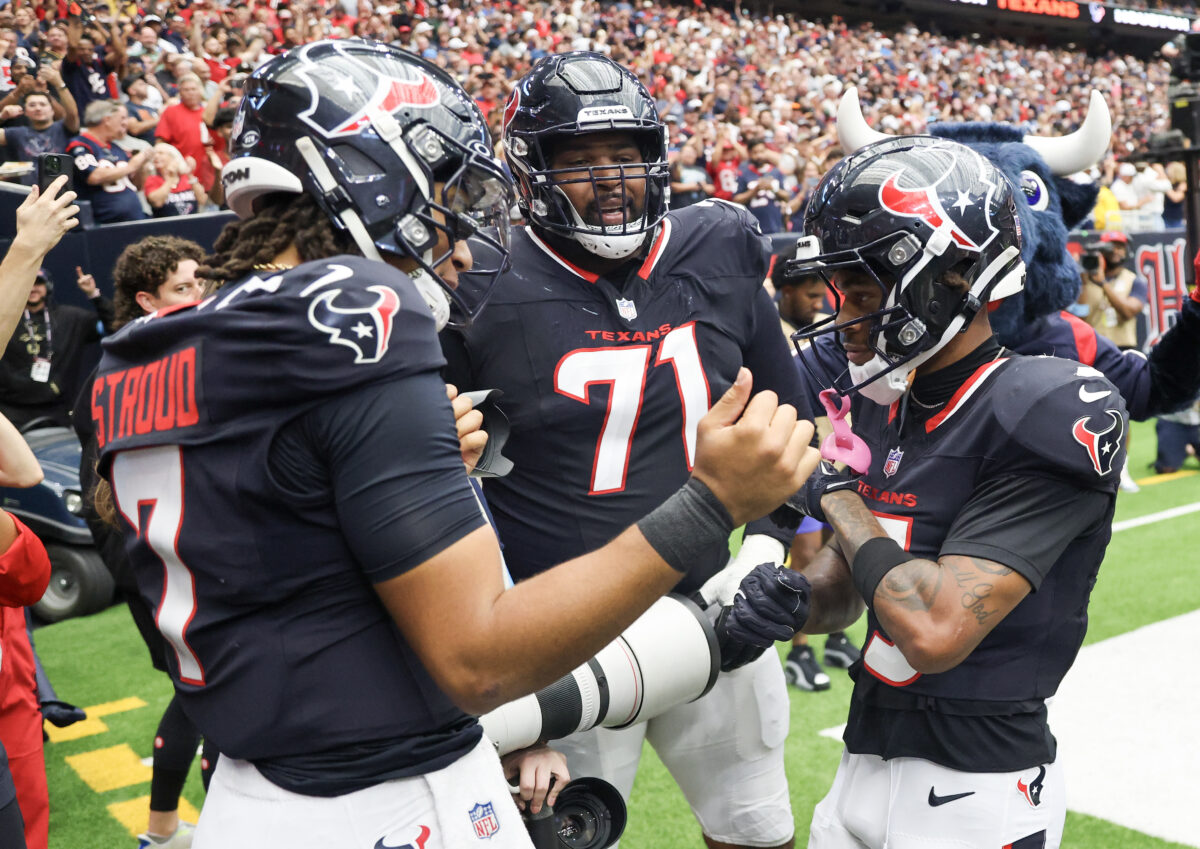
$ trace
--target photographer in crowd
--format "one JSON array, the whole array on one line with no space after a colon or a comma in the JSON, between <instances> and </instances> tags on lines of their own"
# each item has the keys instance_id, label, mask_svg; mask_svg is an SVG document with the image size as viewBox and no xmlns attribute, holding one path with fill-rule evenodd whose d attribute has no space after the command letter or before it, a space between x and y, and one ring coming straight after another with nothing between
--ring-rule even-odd
<instances>
[{"instance_id":1,"label":"photographer in crowd","mask_svg":"<svg viewBox=\"0 0 1200 849\"><path fill-rule=\"evenodd\" d=\"M1124 266L1128 256L1128 237L1123 233L1111 231L1103 234L1098 243L1087 246L1081 260L1083 285L1077 303L1087 310L1080 309L1081 316L1101 335L1109 339L1122 349L1137 348L1137 317L1145 306L1147 295L1147 283L1132 270Z\"/></svg>"}]
</instances>

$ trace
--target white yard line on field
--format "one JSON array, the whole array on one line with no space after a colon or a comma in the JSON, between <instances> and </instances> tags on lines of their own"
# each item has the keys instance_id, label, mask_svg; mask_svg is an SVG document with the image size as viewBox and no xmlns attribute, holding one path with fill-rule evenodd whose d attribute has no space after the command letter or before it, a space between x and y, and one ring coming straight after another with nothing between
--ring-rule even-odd
<instances>
[{"instance_id":1,"label":"white yard line on field","mask_svg":"<svg viewBox=\"0 0 1200 849\"><path fill-rule=\"evenodd\" d=\"M1200 501L1190 504L1182 505L1155 513L1114 523L1112 529L1114 533L1170 519L1200 511Z\"/></svg>"}]
</instances>

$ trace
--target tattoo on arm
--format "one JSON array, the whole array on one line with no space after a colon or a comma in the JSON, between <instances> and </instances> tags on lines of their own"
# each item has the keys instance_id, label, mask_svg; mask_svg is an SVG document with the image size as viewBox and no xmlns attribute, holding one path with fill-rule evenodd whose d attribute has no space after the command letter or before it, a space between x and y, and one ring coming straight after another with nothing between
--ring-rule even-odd
<instances>
[{"instance_id":1,"label":"tattoo on arm","mask_svg":"<svg viewBox=\"0 0 1200 849\"><path fill-rule=\"evenodd\" d=\"M974 618L977 624L983 624L998 613L997 607L989 602L996 580L1012 573L1011 569L993 561L979 558L963 556L945 557L944 564L953 575L958 586L963 590L960 603Z\"/></svg>"},{"instance_id":2,"label":"tattoo on arm","mask_svg":"<svg viewBox=\"0 0 1200 849\"><path fill-rule=\"evenodd\" d=\"M979 558L960 556L945 557L940 563L922 559L915 559L901 565L887 573L876 592L880 599L906 609L916 611L931 611L947 577L961 590L958 603L981 625L998 615L999 610L990 600L996 580L1012 573L1011 569L995 562Z\"/></svg>"},{"instance_id":3,"label":"tattoo on arm","mask_svg":"<svg viewBox=\"0 0 1200 849\"><path fill-rule=\"evenodd\" d=\"M898 566L887 573L875 592L892 603L910 610L926 611L930 610L942 586L944 575L943 571L938 565L927 560L914 559Z\"/></svg>"},{"instance_id":4,"label":"tattoo on arm","mask_svg":"<svg viewBox=\"0 0 1200 849\"><path fill-rule=\"evenodd\" d=\"M993 561L970 556L950 555L935 561L917 558L902 564L889 571L877 587L875 598L878 607L893 605L899 610L928 614L933 609L943 591L957 590L957 602L977 624L989 629L1011 609L1010 603L992 597L998 582L1012 574L1011 569ZM835 531L846 560L851 564L860 547L869 539L879 536L882 530L876 518L855 493L845 491L830 494L821 503ZM945 605L948 598L939 603Z\"/></svg>"}]
</instances>

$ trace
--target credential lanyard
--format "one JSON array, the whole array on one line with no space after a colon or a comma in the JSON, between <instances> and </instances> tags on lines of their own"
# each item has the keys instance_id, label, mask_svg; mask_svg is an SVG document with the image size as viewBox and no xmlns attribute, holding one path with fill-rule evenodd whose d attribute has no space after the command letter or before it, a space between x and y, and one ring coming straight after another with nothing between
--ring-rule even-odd
<instances>
[{"instance_id":1,"label":"credential lanyard","mask_svg":"<svg viewBox=\"0 0 1200 849\"><path fill-rule=\"evenodd\" d=\"M34 358L41 358L49 361L52 357L52 334L51 319L49 309L45 308L43 311L45 315L45 354L43 358L42 353L42 348L40 344L36 342L35 329L30 313L27 308L24 312L24 323L31 343L37 344L37 348L33 353Z\"/></svg>"}]
</instances>

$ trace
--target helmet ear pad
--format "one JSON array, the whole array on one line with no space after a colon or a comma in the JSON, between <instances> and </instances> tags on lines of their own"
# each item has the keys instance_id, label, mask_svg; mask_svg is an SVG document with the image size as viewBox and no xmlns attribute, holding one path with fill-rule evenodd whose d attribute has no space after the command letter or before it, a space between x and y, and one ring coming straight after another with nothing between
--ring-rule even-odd
<instances>
[{"instance_id":1,"label":"helmet ear pad","mask_svg":"<svg viewBox=\"0 0 1200 849\"><path fill-rule=\"evenodd\" d=\"M903 332L904 326L888 328L883 334L887 351L902 355L915 354L932 347L945 333L954 318L962 316L964 321L961 333L970 324L982 304L970 292L970 283L961 272L970 270L970 260L963 260L934 279L927 279L908 284L900 300L910 315L920 318L926 331L914 342L910 338L906 343Z\"/></svg>"}]
</instances>

